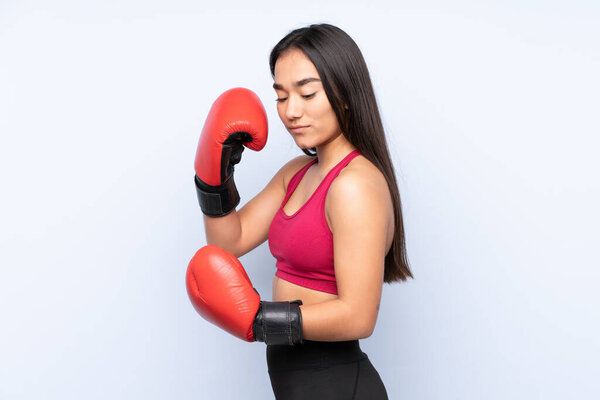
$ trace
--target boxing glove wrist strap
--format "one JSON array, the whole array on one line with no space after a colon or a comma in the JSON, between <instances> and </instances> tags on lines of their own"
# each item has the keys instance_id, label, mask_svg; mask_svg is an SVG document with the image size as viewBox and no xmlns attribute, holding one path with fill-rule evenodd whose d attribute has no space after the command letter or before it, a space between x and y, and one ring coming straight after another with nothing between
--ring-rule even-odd
<instances>
[{"instance_id":1,"label":"boxing glove wrist strap","mask_svg":"<svg viewBox=\"0 0 600 400\"><path fill-rule=\"evenodd\" d=\"M207 184L195 175L195 183L198 200L202 211L205 215L212 217L221 217L226 215L236 208L240 201L240 198L232 176L219 186L212 186Z\"/></svg>"},{"instance_id":2,"label":"boxing glove wrist strap","mask_svg":"<svg viewBox=\"0 0 600 400\"><path fill-rule=\"evenodd\" d=\"M303 304L301 300L274 302L261 301L259 308L254 320L253 327L254 337L256 341L264 342L268 345L289 345L302 344L302 317L300 308L299 306Z\"/></svg>"}]
</instances>

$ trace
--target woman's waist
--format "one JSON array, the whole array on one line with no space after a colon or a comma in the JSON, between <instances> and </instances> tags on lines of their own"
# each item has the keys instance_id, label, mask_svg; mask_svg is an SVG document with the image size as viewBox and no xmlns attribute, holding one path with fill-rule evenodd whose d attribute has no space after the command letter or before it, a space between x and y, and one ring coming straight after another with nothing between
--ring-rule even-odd
<instances>
[{"instance_id":1,"label":"woman's waist","mask_svg":"<svg viewBox=\"0 0 600 400\"><path fill-rule=\"evenodd\" d=\"M303 344L291 346L287 345L271 345L267 346L267 361L269 372L285 371L306 369L325 368L335 365L350 363L367 358L366 354L362 352L358 340L330 342L304 340Z\"/></svg>"},{"instance_id":2,"label":"woman's waist","mask_svg":"<svg viewBox=\"0 0 600 400\"><path fill-rule=\"evenodd\" d=\"M336 294L310 288L288 281L285 277L275 276L273 283L273 290L272 297L273 301L287 301L302 300L304 305L320 303L336 299L340 296Z\"/></svg>"}]
</instances>

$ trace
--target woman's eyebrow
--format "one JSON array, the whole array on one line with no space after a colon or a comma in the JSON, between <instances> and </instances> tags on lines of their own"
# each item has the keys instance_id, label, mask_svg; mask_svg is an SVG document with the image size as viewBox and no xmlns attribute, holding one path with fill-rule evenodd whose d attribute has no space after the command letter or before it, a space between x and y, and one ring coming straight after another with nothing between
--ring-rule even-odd
<instances>
[{"instance_id":1,"label":"woman's eyebrow","mask_svg":"<svg viewBox=\"0 0 600 400\"><path fill-rule=\"evenodd\" d=\"M304 85L308 83L316 81L320 82L320 79L312 77L308 77L310 78L305 78L298 81L294 84L297 87ZM275 83L274 82L273 87L274 89L283 90L283 86L281 84Z\"/></svg>"}]
</instances>

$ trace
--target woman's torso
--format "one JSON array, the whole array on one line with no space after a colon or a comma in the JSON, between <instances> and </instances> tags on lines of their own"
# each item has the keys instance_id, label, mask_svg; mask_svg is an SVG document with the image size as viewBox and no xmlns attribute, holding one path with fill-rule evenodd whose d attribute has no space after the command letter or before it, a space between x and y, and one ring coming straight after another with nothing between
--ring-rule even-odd
<instances>
[{"instance_id":1,"label":"woman's torso","mask_svg":"<svg viewBox=\"0 0 600 400\"><path fill-rule=\"evenodd\" d=\"M273 283L273 301L292 301L298 299L302 300L304 304L315 304L339 298L337 294L328 293L301 286L275 276ZM308 169L287 201L284 205L282 210L287 216L294 215L308 201L324 179L328 171L321 174L316 165L312 164ZM344 168L344 170L354 171L370 173L366 170L375 168L363 155L358 155L351 160ZM389 226L386 238L386 245L389 250L393 237L393 223L389 223ZM331 224L329 217L329 204L326 196L324 209L325 219L330 230ZM308 164L313 158L308 156L302 159L301 165L297 170ZM285 191L287 192L288 185L294 174L294 172L285 177ZM393 210L389 209L389 216L393 222Z\"/></svg>"}]
</instances>

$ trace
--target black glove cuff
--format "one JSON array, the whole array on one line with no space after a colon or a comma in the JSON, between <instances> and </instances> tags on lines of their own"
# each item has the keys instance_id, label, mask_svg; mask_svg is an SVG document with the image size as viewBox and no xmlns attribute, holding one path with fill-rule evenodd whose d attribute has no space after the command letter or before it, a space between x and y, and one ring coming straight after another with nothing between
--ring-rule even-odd
<instances>
[{"instance_id":1,"label":"black glove cuff","mask_svg":"<svg viewBox=\"0 0 600 400\"><path fill-rule=\"evenodd\" d=\"M302 317L300 308L299 306L303 304L301 300L274 302L261 301L257 314L254 320L253 327L254 337L256 341L264 342L268 345L294 345L303 343L302 334Z\"/></svg>"},{"instance_id":2,"label":"black glove cuff","mask_svg":"<svg viewBox=\"0 0 600 400\"><path fill-rule=\"evenodd\" d=\"M195 184L200 207L203 213L211 217L221 217L226 215L236 208L240 201L240 198L232 176L219 186L212 186L205 183L195 175Z\"/></svg>"}]
</instances>

